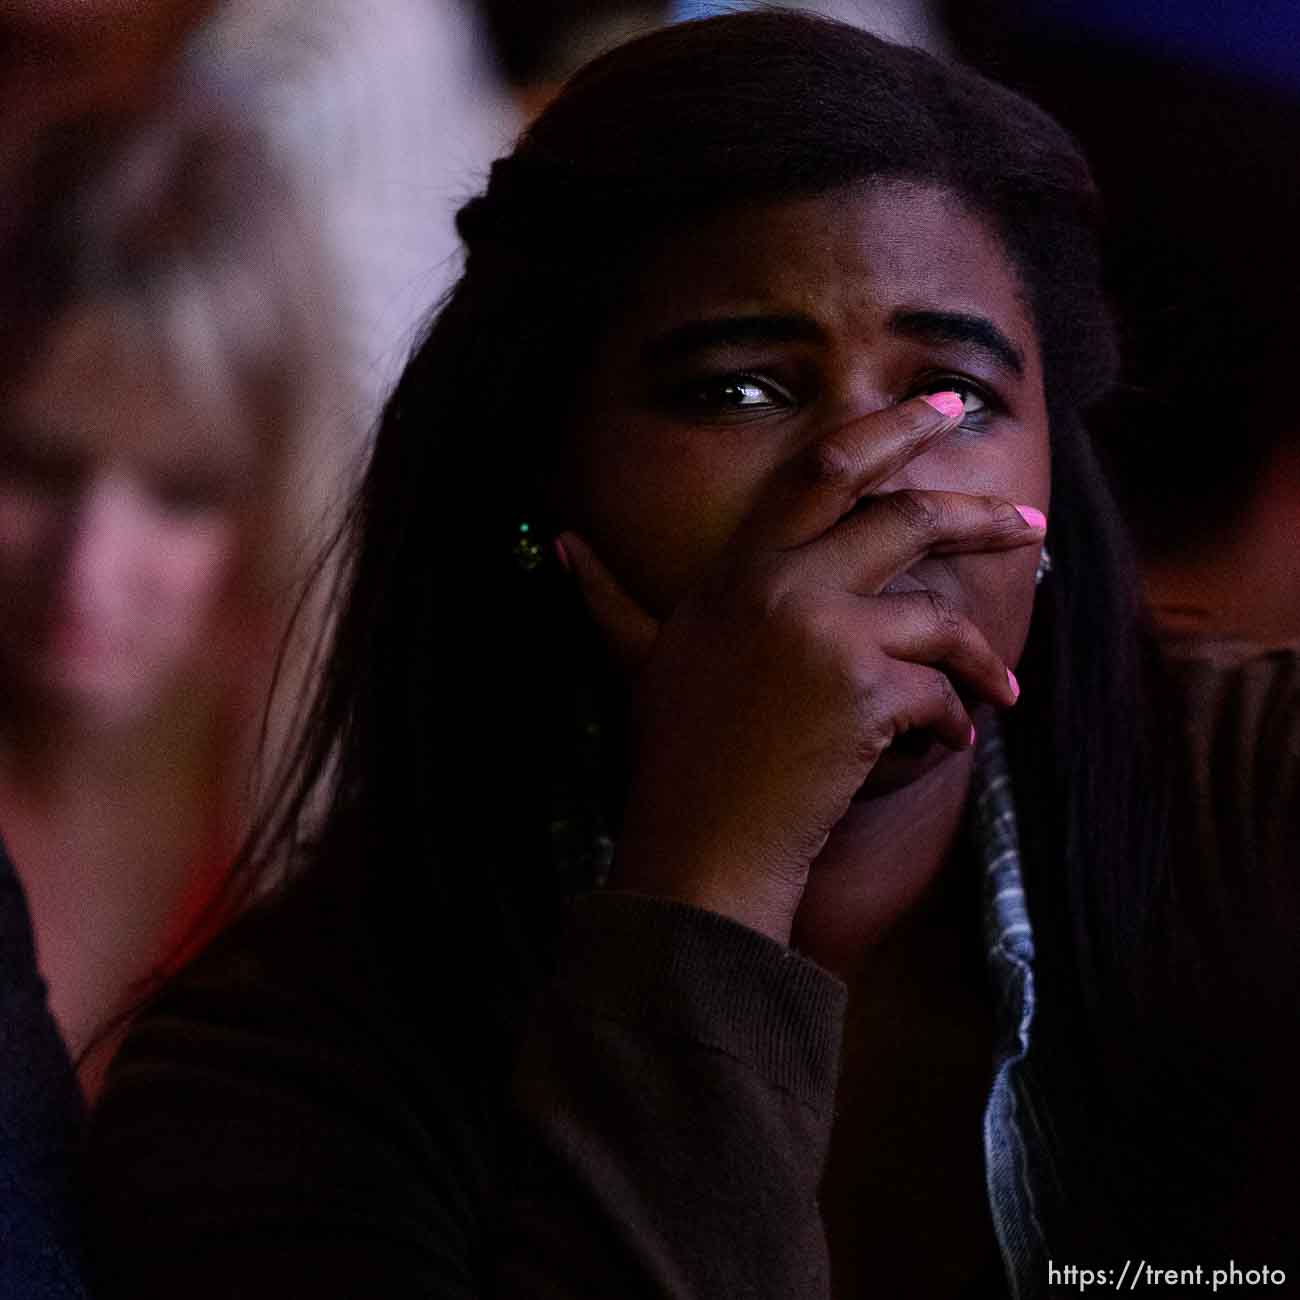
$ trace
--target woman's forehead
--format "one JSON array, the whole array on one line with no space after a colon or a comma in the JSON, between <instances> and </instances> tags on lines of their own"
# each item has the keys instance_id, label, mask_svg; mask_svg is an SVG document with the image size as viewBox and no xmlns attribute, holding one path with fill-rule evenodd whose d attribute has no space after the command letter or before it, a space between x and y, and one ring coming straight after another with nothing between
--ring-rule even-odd
<instances>
[{"instance_id":1,"label":"woman's forehead","mask_svg":"<svg viewBox=\"0 0 1300 1300\"><path fill-rule=\"evenodd\" d=\"M621 324L633 333L653 337L686 320L743 314L800 314L833 331L860 327L866 318L889 316L903 307L987 318L1026 356L1036 355L1038 340L1019 276L994 229L951 191L912 182L891 181L848 187L820 195L736 206L669 240L651 257Z\"/></svg>"},{"instance_id":2,"label":"woman's forehead","mask_svg":"<svg viewBox=\"0 0 1300 1300\"><path fill-rule=\"evenodd\" d=\"M133 304L113 299L79 304L51 323L41 354L6 391L6 422L11 432L81 458L121 461L160 471L199 465L225 467L234 473L252 473L256 460L256 438L247 421L227 398L228 377L217 367L197 369L178 338L169 334Z\"/></svg>"}]
</instances>

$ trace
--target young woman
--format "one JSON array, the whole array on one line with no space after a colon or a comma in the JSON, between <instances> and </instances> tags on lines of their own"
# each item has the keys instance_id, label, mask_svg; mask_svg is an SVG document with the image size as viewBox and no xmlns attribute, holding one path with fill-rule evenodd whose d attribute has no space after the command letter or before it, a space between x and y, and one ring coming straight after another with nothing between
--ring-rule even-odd
<instances>
[{"instance_id":1,"label":"young woman","mask_svg":"<svg viewBox=\"0 0 1300 1300\"><path fill-rule=\"evenodd\" d=\"M327 282L292 197L220 93L180 83L153 116L106 141L96 123L84 123L53 150L43 172L49 190L5 259L0 424L0 826L28 894L51 1003L73 1053L80 1053L188 931L243 836L252 788L251 767L278 645L304 579L346 447L342 387L334 381Z\"/></svg>"},{"instance_id":2,"label":"young woman","mask_svg":"<svg viewBox=\"0 0 1300 1300\"><path fill-rule=\"evenodd\" d=\"M336 762L336 797L302 879L223 938L140 1017L119 1059L92 1136L93 1235L107 1295L941 1296L1048 1293L1051 1267L1246 1263L1284 1269L1294 1235L1286 1192L1297 1133L1277 1042L1294 1033L1296 669L1290 655L1163 667L1142 626L1131 558L1085 436L1083 414L1111 381L1115 356L1095 259L1096 194L1068 138L1030 105L969 73L833 23L771 11L688 24L636 41L592 64L538 120L459 217L469 262L390 401L355 515L349 591L330 671L280 816L248 861L293 841L302 794Z\"/></svg>"}]
</instances>

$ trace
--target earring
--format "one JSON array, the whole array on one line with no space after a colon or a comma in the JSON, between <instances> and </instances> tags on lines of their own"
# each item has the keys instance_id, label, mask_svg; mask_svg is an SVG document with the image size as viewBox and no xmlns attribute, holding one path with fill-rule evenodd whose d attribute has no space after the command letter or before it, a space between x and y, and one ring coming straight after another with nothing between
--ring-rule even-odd
<instances>
[{"instance_id":1,"label":"earring","mask_svg":"<svg viewBox=\"0 0 1300 1300\"><path fill-rule=\"evenodd\" d=\"M512 552L516 562L523 572L530 573L538 568L543 558L543 549L532 535L530 525L527 521L519 523L517 536Z\"/></svg>"},{"instance_id":2,"label":"earring","mask_svg":"<svg viewBox=\"0 0 1300 1300\"><path fill-rule=\"evenodd\" d=\"M1053 561L1045 544L1041 549L1035 577L1035 583L1036 587L1041 584L1044 579L1053 569Z\"/></svg>"}]
</instances>

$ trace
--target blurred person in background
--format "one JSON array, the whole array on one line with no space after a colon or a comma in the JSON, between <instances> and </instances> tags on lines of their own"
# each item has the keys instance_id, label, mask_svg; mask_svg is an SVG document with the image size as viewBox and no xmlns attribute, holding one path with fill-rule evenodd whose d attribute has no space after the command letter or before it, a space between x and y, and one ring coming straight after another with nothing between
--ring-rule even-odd
<instances>
[{"instance_id":1,"label":"blurred person in background","mask_svg":"<svg viewBox=\"0 0 1300 1300\"><path fill-rule=\"evenodd\" d=\"M504 90L475 6L467 0L222 0L194 35L190 55L236 90L245 115L261 129L275 162L291 179L314 217L315 230L337 282L339 363L353 392L355 436L363 441L410 352L418 327L462 269L452 215L461 202L478 187L492 159L508 146L518 127L517 114Z\"/></svg>"},{"instance_id":2,"label":"blurred person in background","mask_svg":"<svg viewBox=\"0 0 1300 1300\"><path fill-rule=\"evenodd\" d=\"M23 887L0 841L0 1057L6 1064L0 1075L0 1294L31 1300L75 1300L84 1295L78 1272L74 1219L70 1202L72 1164L81 1138L82 1106L69 1053L49 1008L46 987L38 970L29 910ZM210 0L8 0L0 11L0 259L7 257L37 198L44 141L67 124L94 112L104 118L137 112L156 94L188 32L210 7ZM0 718L15 695L13 682L0 680ZM0 833L4 830L6 796L0 796ZM6 588L3 623L12 621ZM8 785L8 775L0 775L0 789Z\"/></svg>"},{"instance_id":3,"label":"blurred person in background","mask_svg":"<svg viewBox=\"0 0 1300 1300\"><path fill-rule=\"evenodd\" d=\"M477 0L505 80L523 118L530 121L540 113L574 72L594 57L636 35L642 34L666 23L705 15L664 0L543 0L524 6L508 0Z\"/></svg>"},{"instance_id":4,"label":"blurred person in background","mask_svg":"<svg viewBox=\"0 0 1300 1300\"><path fill-rule=\"evenodd\" d=\"M629 39L664 25L773 6L757 0L540 0L523 6L512 0L476 0L503 77L525 122L535 118L584 64ZM891 40L939 52L943 47L942 32L933 17L934 0L799 0L778 7L816 13L856 25Z\"/></svg>"},{"instance_id":5,"label":"blurred person in background","mask_svg":"<svg viewBox=\"0 0 1300 1300\"><path fill-rule=\"evenodd\" d=\"M1300 347L1300 320L1292 302L1300 277L1300 63L1300 6L1289 0L1230 6L1205 0L950 0L946 16L957 46L989 74L1022 89L1059 117L1084 145L1107 205L1106 281L1122 327L1123 378L1094 423L1141 551L1148 600L1167 636L1282 642L1300 639L1300 420L1283 397Z\"/></svg>"},{"instance_id":6,"label":"blurred person in background","mask_svg":"<svg viewBox=\"0 0 1300 1300\"><path fill-rule=\"evenodd\" d=\"M946 41L943 29L936 16L937 0L787 0L779 8L805 11L854 25L881 37L939 54L946 52ZM764 0L674 0L671 14L675 22L750 9L773 7Z\"/></svg>"},{"instance_id":7,"label":"blurred person in background","mask_svg":"<svg viewBox=\"0 0 1300 1300\"><path fill-rule=\"evenodd\" d=\"M139 110L157 94L190 32L217 0L8 0L0 9L0 245L20 222L43 137L53 128L91 113L124 114Z\"/></svg>"},{"instance_id":8,"label":"blurred person in background","mask_svg":"<svg viewBox=\"0 0 1300 1300\"><path fill-rule=\"evenodd\" d=\"M253 762L278 643L347 472L349 400L337 378L330 280L296 201L218 91L180 84L155 113L119 138L103 139L93 122L66 133L41 171L47 186L9 250L4 269L5 325L0 354L0 751L0 827L27 891L51 1004L72 1053L81 1053L107 1022L189 938L247 826L254 797ZM284 707L266 718L269 763L286 734L294 681L308 672L321 619L308 615L299 644L286 650ZM92 1084L98 1057L82 1076Z\"/></svg>"},{"instance_id":9,"label":"blurred person in background","mask_svg":"<svg viewBox=\"0 0 1300 1300\"><path fill-rule=\"evenodd\" d=\"M181 61L195 61L227 83L310 208L337 287L340 359L356 395L354 417L359 434L368 428L407 357L417 326L460 270L452 215L517 129L516 111L503 91L474 6L461 0L11 0L0 13L0 245L22 218L43 141L53 130L90 113L126 119L148 109Z\"/></svg>"}]
</instances>

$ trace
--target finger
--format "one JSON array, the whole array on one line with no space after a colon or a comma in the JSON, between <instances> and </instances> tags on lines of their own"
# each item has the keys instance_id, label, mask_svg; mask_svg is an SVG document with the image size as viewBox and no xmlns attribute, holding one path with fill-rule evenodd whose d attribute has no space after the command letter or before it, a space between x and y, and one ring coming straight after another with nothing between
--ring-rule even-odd
<instances>
[{"instance_id":1,"label":"finger","mask_svg":"<svg viewBox=\"0 0 1300 1300\"><path fill-rule=\"evenodd\" d=\"M884 711L886 732L885 745L891 744L901 736L921 730L928 730L951 749L959 751L972 747L975 740L975 728L967 709L950 679L941 671L930 667L899 662L881 682L877 698Z\"/></svg>"},{"instance_id":2,"label":"finger","mask_svg":"<svg viewBox=\"0 0 1300 1300\"><path fill-rule=\"evenodd\" d=\"M925 556L1007 550L1040 545L1046 533L1046 519L1036 507L1015 504L997 497L907 488L868 499L821 539L792 556L791 579L801 576L863 595L874 595Z\"/></svg>"},{"instance_id":3,"label":"finger","mask_svg":"<svg viewBox=\"0 0 1300 1300\"><path fill-rule=\"evenodd\" d=\"M658 636L660 624L628 595L586 542L578 534L565 531L556 540L557 554L575 578L588 608L609 649L626 669L636 672L645 664Z\"/></svg>"},{"instance_id":4,"label":"finger","mask_svg":"<svg viewBox=\"0 0 1300 1300\"><path fill-rule=\"evenodd\" d=\"M874 598L880 617L879 647L892 658L938 667L996 707L1010 708L1020 692L1010 671L977 626L940 593L928 590L891 594Z\"/></svg>"},{"instance_id":5,"label":"finger","mask_svg":"<svg viewBox=\"0 0 1300 1300\"><path fill-rule=\"evenodd\" d=\"M761 549L788 549L806 544L828 531L867 493L893 476L961 420L963 401L957 393L943 392L920 397L870 413L823 436L804 450L779 474L741 534L741 544Z\"/></svg>"}]
</instances>

